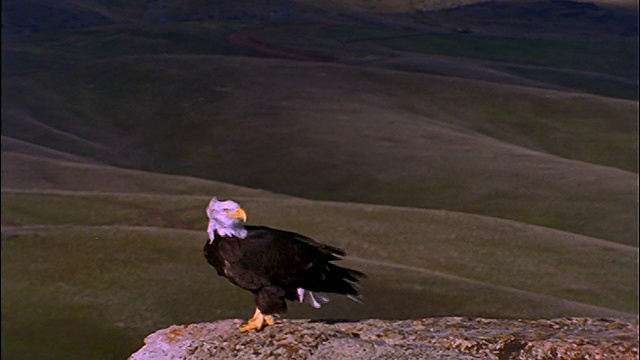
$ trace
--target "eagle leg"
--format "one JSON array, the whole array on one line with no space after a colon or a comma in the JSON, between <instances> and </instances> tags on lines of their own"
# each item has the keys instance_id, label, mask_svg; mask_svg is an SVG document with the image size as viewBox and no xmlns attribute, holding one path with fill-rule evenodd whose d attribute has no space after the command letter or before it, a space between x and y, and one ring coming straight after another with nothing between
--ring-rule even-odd
<instances>
[{"instance_id":1,"label":"eagle leg","mask_svg":"<svg viewBox=\"0 0 640 360\"><path fill-rule=\"evenodd\" d=\"M265 326L269 325L273 325L276 321L272 315L265 315L257 308L252 318L248 320L246 324L240 326L240 332L244 332L255 329L257 331L262 330Z\"/></svg>"}]
</instances>

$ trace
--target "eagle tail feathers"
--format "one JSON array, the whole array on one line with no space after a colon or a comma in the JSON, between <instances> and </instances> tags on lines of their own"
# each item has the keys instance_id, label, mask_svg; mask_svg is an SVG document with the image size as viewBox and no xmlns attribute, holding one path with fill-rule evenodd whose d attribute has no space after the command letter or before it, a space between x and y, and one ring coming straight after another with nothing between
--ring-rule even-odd
<instances>
[{"instance_id":1,"label":"eagle tail feathers","mask_svg":"<svg viewBox=\"0 0 640 360\"><path fill-rule=\"evenodd\" d=\"M358 283L361 279L366 278L365 274L359 271L347 268L341 267L337 265L329 263L327 264L323 273L324 278L321 284L314 290L322 292L342 294L342 295L358 297L360 287Z\"/></svg>"},{"instance_id":2,"label":"eagle tail feathers","mask_svg":"<svg viewBox=\"0 0 640 360\"><path fill-rule=\"evenodd\" d=\"M346 256L346 252L343 249L339 248L329 245L324 245L324 250L328 251L333 254L335 255L342 256Z\"/></svg>"},{"instance_id":3,"label":"eagle tail feathers","mask_svg":"<svg viewBox=\"0 0 640 360\"><path fill-rule=\"evenodd\" d=\"M357 295L347 295L347 299L348 298L351 300L360 304L363 304L364 300L363 296L362 295L358 293Z\"/></svg>"}]
</instances>

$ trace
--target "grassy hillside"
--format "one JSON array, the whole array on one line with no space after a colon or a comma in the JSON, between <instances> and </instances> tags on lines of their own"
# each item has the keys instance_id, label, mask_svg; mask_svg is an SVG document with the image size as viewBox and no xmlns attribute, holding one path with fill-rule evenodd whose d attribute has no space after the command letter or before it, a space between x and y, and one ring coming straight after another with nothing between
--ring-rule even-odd
<instances>
[{"instance_id":1,"label":"grassy hillside","mask_svg":"<svg viewBox=\"0 0 640 360\"><path fill-rule=\"evenodd\" d=\"M3 342L3 356L35 356L120 358L137 349L146 333L173 323L185 323L247 316L253 307L251 297L218 277L201 256L205 225L201 210L208 196L112 194L42 191L3 191L2 195L3 240L2 244ZM350 318L402 318L446 315L533 318L564 316L633 317L637 304L635 297L637 248L516 223L458 213L366 205L317 202L293 198L235 197L247 207L251 223L268 224L298 231L349 250L345 264L366 271L371 277L364 282L365 306L336 298L319 312L292 305L291 317ZM174 230L181 227L195 230Z\"/></svg>"},{"instance_id":2,"label":"grassy hillside","mask_svg":"<svg viewBox=\"0 0 640 360\"><path fill-rule=\"evenodd\" d=\"M569 298L632 312L635 306L631 297L610 295L634 288L633 278L613 284L608 281L614 273L624 273L624 268L634 263L635 248L551 230L531 227L508 221L440 211L316 202L298 199L246 198L235 196L256 216L255 223L294 228L318 239L351 249L355 256L412 267L428 265L429 269L479 281L523 290ZM164 195L120 195L116 194L16 192L3 193L3 223L22 226L35 224L46 226L80 225L89 226L147 226L204 230L206 225L201 205L208 202L209 197L179 197ZM585 272L579 275L567 273L557 279L540 274L543 269L551 274L559 271L556 266ZM612 272L603 274L598 265L601 260ZM600 253L604 248L610 252L604 258Z\"/></svg>"},{"instance_id":3,"label":"grassy hillside","mask_svg":"<svg viewBox=\"0 0 640 360\"><path fill-rule=\"evenodd\" d=\"M206 225L203 208L210 196L231 197L241 202L249 214L249 222L294 230L349 250L344 264L366 271L370 277L364 282L365 306L336 298L319 312L293 305L289 316L321 318L403 318L447 315L530 318L563 316L636 317L637 248L541 227L506 220L449 211L306 200L194 178L156 174L86 163L68 162L6 152L3 156L2 229L3 356L31 356L121 358L139 347L145 334L173 323L184 323L247 316L253 307L251 297L217 276L201 255ZM16 176L19 163L25 177ZM50 332L63 324L65 332Z\"/></svg>"},{"instance_id":4,"label":"grassy hillside","mask_svg":"<svg viewBox=\"0 0 640 360\"><path fill-rule=\"evenodd\" d=\"M2 322L3 342L2 355L11 358L124 358L142 345L142 339L151 332L174 323L182 324L229 318L247 318L254 307L250 296L218 277L201 256L202 232L147 228L115 227L72 227L27 228L2 237L2 285L3 299ZM486 285L373 264L348 262L368 272L371 278L365 285L366 304L362 305L334 297L323 309L316 311L294 304L290 308L291 317L334 318L401 318L447 315L445 314L528 317L578 315L603 316L622 316L618 312L555 298L515 292Z\"/></svg>"},{"instance_id":5,"label":"grassy hillside","mask_svg":"<svg viewBox=\"0 0 640 360\"><path fill-rule=\"evenodd\" d=\"M181 56L127 57L55 73L12 77L3 81L11 91L2 93L7 104L2 126L15 138L112 164L201 177L310 198L455 210L513 219L634 245L637 227L632 221L635 211L637 102L464 80L351 67L223 57Z\"/></svg>"}]
</instances>

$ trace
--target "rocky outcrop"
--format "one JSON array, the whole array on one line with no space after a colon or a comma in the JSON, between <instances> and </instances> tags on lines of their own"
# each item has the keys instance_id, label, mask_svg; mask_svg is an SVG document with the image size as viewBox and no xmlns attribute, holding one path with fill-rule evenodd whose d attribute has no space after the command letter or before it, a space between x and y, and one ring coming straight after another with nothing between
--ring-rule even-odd
<instances>
[{"instance_id":1,"label":"rocky outcrop","mask_svg":"<svg viewBox=\"0 0 640 360\"><path fill-rule=\"evenodd\" d=\"M238 328L241 320L224 320L216 322L185 325L174 325L149 335L141 349L130 356L130 360L171 359L406 359L638 359L638 322L613 319L567 318L547 320L511 320L447 317L397 321L378 320L346 321L283 320L258 332L239 333Z\"/></svg>"}]
</instances>

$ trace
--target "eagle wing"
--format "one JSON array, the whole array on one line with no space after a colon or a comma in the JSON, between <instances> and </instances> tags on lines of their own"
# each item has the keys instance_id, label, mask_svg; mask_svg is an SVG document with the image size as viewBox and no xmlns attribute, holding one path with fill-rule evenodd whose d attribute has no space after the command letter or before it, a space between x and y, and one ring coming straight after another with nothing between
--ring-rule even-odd
<instances>
[{"instance_id":1,"label":"eagle wing","mask_svg":"<svg viewBox=\"0 0 640 360\"><path fill-rule=\"evenodd\" d=\"M257 302L261 311L278 312L286 309L285 298L294 301L302 301L307 295L311 295L310 304L315 307L320 306L313 297L313 292L335 293L345 295L354 300L361 301L357 283L361 279L367 277L364 273L337 265L332 262L347 254L341 249L320 243L297 233L274 229L262 226L246 226L247 236L241 239L236 237L222 237L212 243L207 242L204 249L206 258L216 269L219 275L226 276L233 284L257 294Z\"/></svg>"},{"instance_id":2,"label":"eagle wing","mask_svg":"<svg viewBox=\"0 0 640 360\"><path fill-rule=\"evenodd\" d=\"M320 265L326 265L331 261L340 259L339 255L345 255L344 250L322 244L304 236L296 233L273 229L266 227L255 227L247 226L248 234L246 238L241 240L242 248L242 255L239 261L245 267L268 278L272 283L280 285L293 285L308 278L315 274L312 270Z\"/></svg>"},{"instance_id":3,"label":"eagle wing","mask_svg":"<svg viewBox=\"0 0 640 360\"><path fill-rule=\"evenodd\" d=\"M239 267L267 280L270 284L283 288L289 299L293 300L297 299L297 289L304 289L312 291L337 293L358 297L358 290L354 284L366 275L356 270L341 267L331 262L347 254L341 249L320 243L302 235L296 233L259 226L247 226L248 233L247 237L239 241L242 247L242 254L238 261Z\"/></svg>"}]
</instances>

